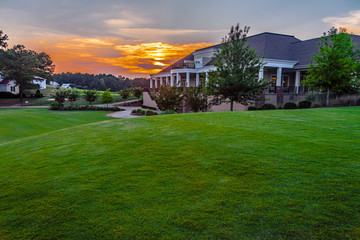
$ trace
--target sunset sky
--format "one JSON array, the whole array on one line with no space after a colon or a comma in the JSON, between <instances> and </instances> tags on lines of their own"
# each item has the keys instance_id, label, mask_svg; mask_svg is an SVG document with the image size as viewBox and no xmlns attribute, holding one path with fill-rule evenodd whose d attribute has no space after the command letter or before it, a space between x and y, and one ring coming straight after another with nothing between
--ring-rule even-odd
<instances>
[{"instance_id":1,"label":"sunset sky","mask_svg":"<svg viewBox=\"0 0 360 240\"><path fill-rule=\"evenodd\" d=\"M0 0L0 28L10 37L9 48L16 44L22 44L31 50L44 51L50 55L56 66L56 73L67 72L105 73L130 77L145 76L156 72L197 49L220 43L222 38L227 34L231 26L239 22L243 26L251 26L250 35L265 32L272 32L293 35L303 40L318 37L332 26L342 26L347 28L349 32L360 34L360 0L352 0L333 1L325 0L304 0L300 1L278 0L166 0L104 0L100 1L86 0Z\"/></svg>"}]
</instances>

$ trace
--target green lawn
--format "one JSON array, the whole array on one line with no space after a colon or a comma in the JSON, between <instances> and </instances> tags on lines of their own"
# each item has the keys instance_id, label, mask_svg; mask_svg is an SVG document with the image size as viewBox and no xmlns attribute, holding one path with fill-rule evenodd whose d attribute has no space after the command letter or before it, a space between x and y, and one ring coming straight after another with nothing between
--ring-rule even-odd
<instances>
[{"instance_id":1,"label":"green lawn","mask_svg":"<svg viewBox=\"0 0 360 240\"><path fill-rule=\"evenodd\" d=\"M59 129L53 123L54 129L43 132L41 128L34 129L29 139L26 127L23 139L19 130L15 141L7 136L0 147L0 239L360 239L360 107L322 109L259 111L166 115L120 120L111 120ZM50 114L64 114L60 112L53 113L46 110L25 110L38 115L43 114L43 124L53 121ZM0 125L10 123L15 117L0 109ZM5 131L0 130L1 140Z\"/></svg>"},{"instance_id":2,"label":"green lawn","mask_svg":"<svg viewBox=\"0 0 360 240\"><path fill-rule=\"evenodd\" d=\"M108 112L98 111L100 112L84 111L50 111L46 109L27 109L10 108L6 109L0 109L0 144L29 137L35 137L42 134L66 128L70 128L76 126L101 121L108 120L111 119L105 116Z\"/></svg>"}]
</instances>

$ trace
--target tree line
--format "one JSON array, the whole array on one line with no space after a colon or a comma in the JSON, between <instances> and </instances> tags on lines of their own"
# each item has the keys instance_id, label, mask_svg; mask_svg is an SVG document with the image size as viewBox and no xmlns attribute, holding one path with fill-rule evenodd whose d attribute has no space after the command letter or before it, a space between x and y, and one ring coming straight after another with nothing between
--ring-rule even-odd
<instances>
[{"instance_id":1,"label":"tree line","mask_svg":"<svg viewBox=\"0 0 360 240\"><path fill-rule=\"evenodd\" d=\"M65 83L69 83L71 87L79 89L93 89L101 91L106 91L104 90L110 89L110 91L115 92L119 91L123 89L134 87L143 87L141 88L149 87L149 79L144 78L140 78L130 79L126 77L120 76L115 76L111 74L99 74L97 75L85 73L74 73L66 72L68 73L53 74L53 79L61 85L61 84Z\"/></svg>"}]
</instances>

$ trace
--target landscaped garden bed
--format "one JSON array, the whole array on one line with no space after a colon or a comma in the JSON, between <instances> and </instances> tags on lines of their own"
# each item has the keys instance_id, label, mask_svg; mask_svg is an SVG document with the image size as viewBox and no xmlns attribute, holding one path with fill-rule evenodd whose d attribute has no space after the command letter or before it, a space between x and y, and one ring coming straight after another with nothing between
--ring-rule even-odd
<instances>
[{"instance_id":1,"label":"landscaped garden bed","mask_svg":"<svg viewBox=\"0 0 360 240\"><path fill-rule=\"evenodd\" d=\"M150 110L145 110L138 108L140 109L132 110L131 115L149 116L153 115L157 115L159 114L155 112Z\"/></svg>"},{"instance_id":2,"label":"landscaped garden bed","mask_svg":"<svg viewBox=\"0 0 360 240\"><path fill-rule=\"evenodd\" d=\"M62 106L55 102L56 103L52 103L49 109L49 110L62 111L124 111L125 109L117 107L107 107L91 106L85 105L87 106Z\"/></svg>"}]
</instances>

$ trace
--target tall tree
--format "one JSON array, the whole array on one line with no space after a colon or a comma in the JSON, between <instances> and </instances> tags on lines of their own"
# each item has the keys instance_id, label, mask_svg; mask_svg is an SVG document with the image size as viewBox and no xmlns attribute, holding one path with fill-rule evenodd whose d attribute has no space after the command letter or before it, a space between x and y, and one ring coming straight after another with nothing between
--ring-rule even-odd
<instances>
[{"instance_id":1,"label":"tall tree","mask_svg":"<svg viewBox=\"0 0 360 240\"><path fill-rule=\"evenodd\" d=\"M360 71L360 64L359 60L360 54L360 49L355 49L355 47L352 43L352 36L346 33L338 33L337 29L333 27L326 33L324 35L319 43L319 55L312 55L312 60L309 66L308 74L304 84L314 90L319 90L326 93L326 105L329 106L330 92L332 92L339 96L343 94L353 94L359 89Z\"/></svg>"},{"instance_id":2,"label":"tall tree","mask_svg":"<svg viewBox=\"0 0 360 240\"><path fill-rule=\"evenodd\" d=\"M133 87L129 89L131 90L131 91L136 98L140 98L141 97L143 92L143 88L141 87Z\"/></svg>"},{"instance_id":3,"label":"tall tree","mask_svg":"<svg viewBox=\"0 0 360 240\"><path fill-rule=\"evenodd\" d=\"M102 103L106 103L107 104L107 108L109 103L113 103L114 101L114 99L111 93L110 94L110 89L108 89L102 93L101 97L101 101Z\"/></svg>"},{"instance_id":4,"label":"tall tree","mask_svg":"<svg viewBox=\"0 0 360 240\"><path fill-rule=\"evenodd\" d=\"M124 106L126 101L126 98L127 100L130 95L130 90L127 88L125 88L119 92L119 94L122 98L123 102L124 100Z\"/></svg>"},{"instance_id":5,"label":"tall tree","mask_svg":"<svg viewBox=\"0 0 360 240\"><path fill-rule=\"evenodd\" d=\"M71 106L73 106L73 103L78 100L80 96L80 92L78 90L74 89L71 89L67 90L67 97L69 102L70 100Z\"/></svg>"},{"instance_id":6,"label":"tall tree","mask_svg":"<svg viewBox=\"0 0 360 240\"><path fill-rule=\"evenodd\" d=\"M251 101L255 100L257 95L261 94L269 83L261 79L257 79L256 75L258 74L263 64L261 57L247 44L247 37L250 27L245 26L242 30L238 23L236 26L232 26L228 35L223 38L220 50L215 55L213 59L216 70L211 73L210 76L208 86L212 95L220 98L222 102L231 102L230 109L233 112L233 103L236 102L246 105Z\"/></svg>"},{"instance_id":7,"label":"tall tree","mask_svg":"<svg viewBox=\"0 0 360 240\"><path fill-rule=\"evenodd\" d=\"M89 91L85 91L83 97L86 101L88 101L91 106L92 104L95 100L96 100L98 96L98 92L95 90L87 90Z\"/></svg>"},{"instance_id":8,"label":"tall tree","mask_svg":"<svg viewBox=\"0 0 360 240\"><path fill-rule=\"evenodd\" d=\"M2 30L0 30L0 47L5 48L7 48L8 44L7 45L8 37L6 34L4 34Z\"/></svg>"},{"instance_id":9,"label":"tall tree","mask_svg":"<svg viewBox=\"0 0 360 240\"><path fill-rule=\"evenodd\" d=\"M3 74L5 79L15 80L16 83L19 87L21 101L23 101L23 92L26 88L31 86L35 76L48 77L53 72L54 68L52 64L51 58L45 53L41 53L39 54L34 51L25 49L24 45L16 45L11 49L5 50L0 50L0 69Z\"/></svg>"}]
</instances>

